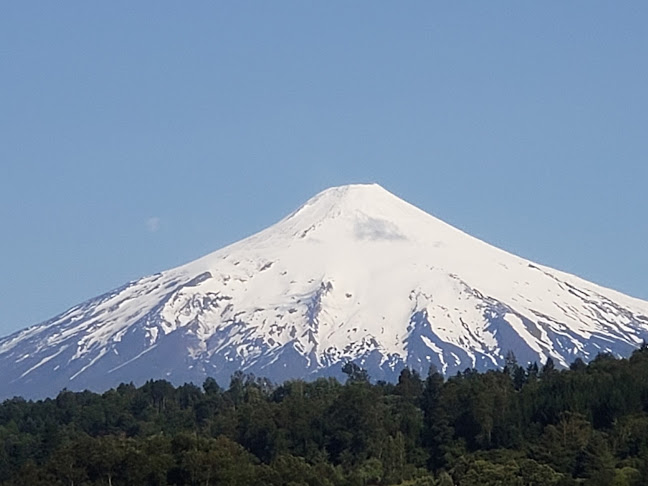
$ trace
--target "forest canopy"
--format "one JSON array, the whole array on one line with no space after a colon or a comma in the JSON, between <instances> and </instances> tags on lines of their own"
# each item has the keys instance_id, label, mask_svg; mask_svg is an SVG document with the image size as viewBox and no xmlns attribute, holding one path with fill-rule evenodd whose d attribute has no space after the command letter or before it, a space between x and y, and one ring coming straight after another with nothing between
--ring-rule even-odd
<instances>
[{"instance_id":1,"label":"forest canopy","mask_svg":"<svg viewBox=\"0 0 648 486\"><path fill-rule=\"evenodd\" d=\"M404 368L397 383L371 382L367 372L351 362L344 365L345 384L334 379L296 380L278 384L238 372L225 389L209 377L201 386L187 384L177 387L164 380L150 381L139 387L127 383L103 393L62 391L56 398L34 401L13 398L0 404L0 485L187 485L352 486L377 485L448 486L635 485L648 484L648 349L645 345L626 360L602 354L587 365L578 359L568 370L559 370L550 362L520 366L509 352L504 369L480 373L470 368L446 380L433 368L426 377Z\"/></svg>"}]
</instances>

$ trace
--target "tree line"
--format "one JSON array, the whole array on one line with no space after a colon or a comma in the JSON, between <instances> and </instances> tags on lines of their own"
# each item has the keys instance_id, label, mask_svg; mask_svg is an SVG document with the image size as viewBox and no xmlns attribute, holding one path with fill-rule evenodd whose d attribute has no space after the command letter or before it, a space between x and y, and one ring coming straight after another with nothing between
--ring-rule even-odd
<instances>
[{"instance_id":1,"label":"tree line","mask_svg":"<svg viewBox=\"0 0 648 486\"><path fill-rule=\"evenodd\" d=\"M225 390L209 377L200 388L192 383L176 387L163 380L150 381L139 387L126 383L104 393L62 391L56 398L34 401L15 398L0 403L0 485L110 485L186 485L350 486L383 485L436 486L627 486L648 484L648 348L644 345L625 360L602 354L588 364L577 359L568 370L558 370L550 359L543 365L520 366L509 352L504 369L479 373L470 368L447 379L432 368L426 377L404 368L397 383L371 382L366 371L351 363L345 364L346 383L323 378L310 382L292 380L279 385L238 371Z\"/></svg>"}]
</instances>

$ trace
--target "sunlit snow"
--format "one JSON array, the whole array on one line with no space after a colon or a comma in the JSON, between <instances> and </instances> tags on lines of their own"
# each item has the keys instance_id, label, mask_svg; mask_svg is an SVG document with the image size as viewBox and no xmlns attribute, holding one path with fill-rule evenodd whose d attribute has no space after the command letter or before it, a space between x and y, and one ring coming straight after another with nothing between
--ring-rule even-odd
<instances>
[{"instance_id":1,"label":"sunlit snow","mask_svg":"<svg viewBox=\"0 0 648 486\"><path fill-rule=\"evenodd\" d=\"M343 361L354 360L368 365L371 376L389 378L407 364L425 373L431 363L447 374L468 367L486 368L500 365L508 349L515 351L520 362L545 360L549 355L565 366L578 356L589 360L600 350L626 355L648 336L648 303L520 258L478 240L403 201L377 185L352 185L332 188L322 192L280 222L259 233L188 264L138 281L77 306L56 318L0 340L0 372L17 382L35 372L66 375L71 388L93 384L98 388L117 384L106 377L137 366L137 376L191 378L246 369L261 375L286 367L285 376L306 377L338 368ZM56 371L41 366L56 357ZM179 363L191 375L177 375Z\"/></svg>"}]
</instances>

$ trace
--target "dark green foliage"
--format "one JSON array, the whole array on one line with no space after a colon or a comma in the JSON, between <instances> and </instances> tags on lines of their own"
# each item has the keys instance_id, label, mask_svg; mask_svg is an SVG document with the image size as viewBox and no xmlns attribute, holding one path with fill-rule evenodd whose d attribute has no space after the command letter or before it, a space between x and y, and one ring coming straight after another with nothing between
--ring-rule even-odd
<instances>
[{"instance_id":1,"label":"dark green foliage","mask_svg":"<svg viewBox=\"0 0 648 486\"><path fill-rule=\"evenodd\" d=\"M0 404L0 485L179 485L359 486L372 485L437 486L504 485L602 485L633 486L648 484L648 349L644 346L625 361L603 354L587 365L578 359L568 370L558 370L550 360L539 369L537 365L520 366L512 353L507 353L505 369L479 374L470 368L447 380L433 368L424 380L413 370L403 369L396 384L371 383L365 371L353 364L345 364L346 384L324 378L311 382L294 380L275 387L267 380L238 372L225 390L208 378L201 388L189 383L176 388L164 380L150 381L139 388L127 383L104 393L62 391L56 398L35 402L15 398Z\"/></svg>"}]
</instances>

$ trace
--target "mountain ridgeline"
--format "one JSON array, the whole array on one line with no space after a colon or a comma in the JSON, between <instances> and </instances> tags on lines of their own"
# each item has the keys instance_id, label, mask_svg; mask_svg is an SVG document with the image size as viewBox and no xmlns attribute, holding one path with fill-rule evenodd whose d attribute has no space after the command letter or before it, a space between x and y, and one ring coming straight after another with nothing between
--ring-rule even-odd
<instances>
[{"instance_id":1,"label":"mountain ridgeline","mask_svg":"<svg viewBox=\"0 0 648 486\"><path fill-rule=\"evenodd\" d=\"M140 385L151 379L165 379L175 384L203 382L208 376L225 383L238 370L279 381L296 378L340 377L341 364L349 362L367 370L374 379L394 382L405 367L424 375L432 365L447 377L468 367L483 371L503 367L507 350L512 350L521 363L544 362L551 356L557 367L566 367L578 357L587 362L602 353L628 357L648 336L648 303L507 253L468 235L396 197L376 184L334 187L318 194L284 219L257 234L180 267L140 279L74 307L52 319L0 339L0 398L18 395L31 398L54 396L62 389L102 391L127 381Z\"/></svg>"},{"instance_id":2,"label":"mountain ridgeline","mask_svg":"<svg viewBox=\"0 0 648 486\"><path fill-rule=\"evenodd\" d=\"M235 374L225 390L209 377L200 388L190 383L177 387L164 380L149 381L139 387L126 383L103 393L61 391L56 398L33 402L15 398L0 404L0 484L4 486L93 485L262 486L638 486L648 484L648 349L644 345L627 360L601 354L588 364L578 359L566 370L557 370L550 357L544 365L520 366L512 353L508 353L505 369L480 373L470 368L447 379L433 369L424 379L411 369L402 370L396 383L371 382L367 372L351 362L344 365L345 385L330 377L312 381L294 380L278 385L240 372Z\"/></svg>"}]
</instances>

